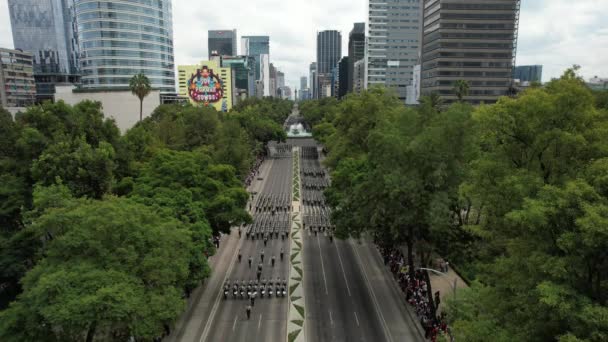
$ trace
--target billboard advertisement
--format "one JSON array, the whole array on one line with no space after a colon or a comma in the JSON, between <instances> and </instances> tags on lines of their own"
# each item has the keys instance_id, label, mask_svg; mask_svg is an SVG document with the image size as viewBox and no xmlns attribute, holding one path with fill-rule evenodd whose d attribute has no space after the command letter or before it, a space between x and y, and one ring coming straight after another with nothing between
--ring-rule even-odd
<instances>
[{"instance_id":1,"label":"billboard advertisement","mask_svg":"<svg viewBox=\"0 0 608 342\"><path fill-rule=\"evenodd\" d=\"M207 66L202 66L202 68L198 69L191 76L187 83L189 97L195 102L209 106L210 104L214 104L222 100L224 96L221 79Z\"/></svg>"}]
</instances>

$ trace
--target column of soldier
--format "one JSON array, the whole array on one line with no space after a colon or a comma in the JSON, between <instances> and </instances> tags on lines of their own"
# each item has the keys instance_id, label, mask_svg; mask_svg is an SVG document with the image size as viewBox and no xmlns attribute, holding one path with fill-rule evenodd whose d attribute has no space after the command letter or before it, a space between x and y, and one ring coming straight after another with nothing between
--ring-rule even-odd
<instances>
[{"instance_id":1,"label":"column of soldier","mask_svg":"<svg viewBox=\"0 0 608 342\"><path fill-rule=\"evenodd\" d=\"M303 227L316 236L320 233L323 234L333 241L334 230L331 224L331 209L326 205L323 191L330 185L325 171L321 166L319 160L319 155L316 147L310 146L301 148L301 159L302 201L304 205L303 222Z\"/></svg>"}]
</instances>

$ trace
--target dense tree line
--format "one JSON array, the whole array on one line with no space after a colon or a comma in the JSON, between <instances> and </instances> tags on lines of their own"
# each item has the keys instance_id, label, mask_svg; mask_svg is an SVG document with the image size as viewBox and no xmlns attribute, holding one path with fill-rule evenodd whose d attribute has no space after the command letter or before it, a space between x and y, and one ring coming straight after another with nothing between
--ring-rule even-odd
<instances>
[{"instance_id":1,"label":"dense tree line","mask_svg":"<svg viewBox=\"0 0 608 342\"><path fill-rule=\"evenodd\" d=\"M371 233L381 245L404 244L408 246L410 270L416 265L430 265L433 254L447 256L474 285L461 293L448 307L454 337L459 341L606 341L608 337L608 115L605 93L592 93L573 69L543 87L533 87L513 98L501 98L497 104L474 107L460 102L446 107L433 98L425 98L418 108L406 108L392 95L381 89L373 89L358 95L351 95L341 102L309 103L300 106L304 116L316 122L313 132L328 150L326 162L331 171L332 183L326 194L333 209L333 220L341 237Z\"/></svg>"},{"instance_id":2,"label":"dense tree line","mask_svg":"<svg viewBox=\"0 0 608 342\"><path fill-rule=\"evenodd\" d=\"M127 340L132 337L139 341L148 341L164 334L184 310L185 298L210 272L207 258L215 252L210 239L214 235L251 220L245 208L249 196L242 182L267 141L286 139L282 124L292 109L289 101L265 99L250 101L229 113L218 113L214 109L172 105L162 105L150 116L122 135L112 119L105 119L99 102L84 102L72 107L61 102L32 107L14 117L0 107L0 309L0 341L72 341Z\"/></svg>"}]
</instances>

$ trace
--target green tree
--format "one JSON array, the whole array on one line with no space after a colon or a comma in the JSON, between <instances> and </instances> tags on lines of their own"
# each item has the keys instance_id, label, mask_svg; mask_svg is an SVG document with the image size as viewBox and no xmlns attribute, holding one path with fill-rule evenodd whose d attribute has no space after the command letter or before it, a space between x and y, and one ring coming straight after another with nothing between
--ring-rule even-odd
<instances>
[{"instance_id":1,"label":"green tree","mask_svg":"<svg viewBox=\"0 0 608 342\"><path fill-rule=\"evenodd\" d=\"M132 336L139 340L150 340L162 334L177 318L185 306L181 291L188 278L190 257L195 248L191 240L191 233L176 220L162 216L153 210L127 199L109 198L103 201L79 201L71 206L45 211L27 230L44 240L44 257L23 279L24 291L8 309L0 313L0 338L4 341L60 341L127 340Z\"/></svg>"},{"instance_id":2,"label":"green tree","mask_svg":"<svg viewBox=\"0 0 608 342\"><path fill-rule=\"evenodd\" d=\"M465 80L456 80L454 83L454 89L453 87L454 92L457 97L459 102L462 102L464 97L469 95L469 91L470 87L469 82Z\"/></svg>"},{"instance_id":3,"label":"green tree","mask_svg":"<svg viewBox=\"0 0 608 342\"><path fill-rule=\"evenodd\" d=\"M143 104L144 98L148 96L151 90L151 86L150 81L143 73L140 73L135 75L130 79L129 83L129 87L133 95L137 96L140 101L140 123L143 119Z\"/></svg>"}]
</instances>

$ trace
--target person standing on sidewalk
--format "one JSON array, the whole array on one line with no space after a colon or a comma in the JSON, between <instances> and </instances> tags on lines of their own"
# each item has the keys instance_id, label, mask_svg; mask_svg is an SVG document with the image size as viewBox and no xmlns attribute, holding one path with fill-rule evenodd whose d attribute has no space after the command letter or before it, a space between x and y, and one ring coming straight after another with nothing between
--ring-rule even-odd
<instances>
[{"instance_id":1,"label":"person standing on sidewalk","mask_svg":"<svg viewBox=\"0 0 608 342\"><path fill-rule=\"evenodd\" d=\"M251 311L252 309L251 305L248 305L246 308L247 319L249 320L251 315Z\"/></svg>"}]
</instances>

